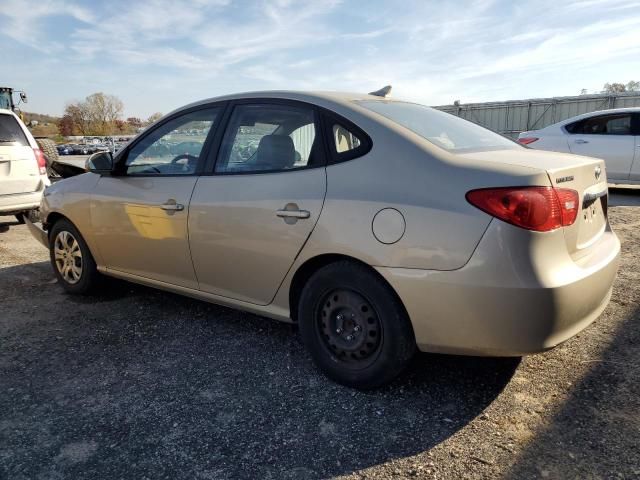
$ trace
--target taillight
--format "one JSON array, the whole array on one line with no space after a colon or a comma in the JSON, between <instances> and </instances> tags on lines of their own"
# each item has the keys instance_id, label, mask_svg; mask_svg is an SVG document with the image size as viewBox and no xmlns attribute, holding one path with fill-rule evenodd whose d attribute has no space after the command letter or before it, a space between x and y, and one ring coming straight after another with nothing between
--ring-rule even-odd
<instances>
[{"instance_id":1,"label":"taillight","mask_svg":"<svg viewBox=\"0 0 640 480\"><path fill-rule=\"evenodd\" d=\"M40 149L36 148L33 148L34 152L37 162L39 169L39 171L41 175L45 175L47 173L46 170L46 159L43 153Z\"/></svg>"},{"instance_id":2,"label":"taillight","mask_svg":"<svg viewBox=\"0 0 640 480\"><path fill-rule=\"evenodd\" d=\"M518 138L517 142L524 145L528 145L540 139L536 137L524 137L522 138Z\"/></svg>"},{"instance_id":3,"label":"taillight","mask_svg":"<svg viewBox=\"0 0 640 480\"><path fill-rule=\"evenodd\" d=\"M507 187L473 190L467 193L466 198L473 205L491 215L513 225L530 230L545 232L573 224L577 216L579 203L578 192L568 189L555 189L551 187L531 186L529 187Z\"/></svg>"}]
</instances>

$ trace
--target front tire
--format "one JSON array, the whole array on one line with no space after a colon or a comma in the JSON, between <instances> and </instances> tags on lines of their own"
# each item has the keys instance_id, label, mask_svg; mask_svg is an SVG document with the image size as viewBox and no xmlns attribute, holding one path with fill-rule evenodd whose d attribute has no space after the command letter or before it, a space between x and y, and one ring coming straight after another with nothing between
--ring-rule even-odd
<instances>
[{"instance_id":1,"label":"front tire","mask_svg":"<svg viewBox=\"0 0 640 480\"><path fill-rule=\"evenodd\" d=\"M72 223L65 219L61 219L54 224L49 234L50 254L51 263L59 283L68 292L74 294L87 294L95 287L99 279L99 274L97 270L95 261L86 243L78 230Z\"/></svg>"},{"instance_id":2,"label":"front tire","mask_svg":"<svg viewBox=\"0 0 640 480\"><path fill-rule=\"evenodd\" d=\"M360 389L376 388L391 381L404 370L416 352L416 344L410 321L399 299L382 278L367 267L350 261L341 261L323 267L313 274L303 289L300 300L298 314L300 333L316 364L328 377L341 384Z\"/></svg>"}]
</instances>

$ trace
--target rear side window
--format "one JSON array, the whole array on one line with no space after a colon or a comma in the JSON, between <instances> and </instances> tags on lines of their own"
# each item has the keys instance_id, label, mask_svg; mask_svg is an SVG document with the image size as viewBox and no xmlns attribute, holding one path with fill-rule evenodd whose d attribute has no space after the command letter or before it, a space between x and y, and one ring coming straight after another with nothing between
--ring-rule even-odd
<instances>
[{"instance_id":1,"label":"rear side window","mask_svg":"<svg viewBox=\"0 0 640 480\"><path fill-rule=\"evenodd\" d=\"M631 135L631 114L611 114L587 118L570 124L565 127L568 133L572 134L607 135Z\"/></svg>"},{"instance_id":2,"label":"rear side window","mask_svg":"<svg viewBox=\"0 0 640 480\"><path fill-rule=\"evenodd\" d=\"M321 151L321 144L318 140L315 111L311 107L264 103L266 104L243 104L235 107L225 134L215 169L217 173L241 173L278 172L324 165L324 160Z\"/></svg>"},{"instance_id":3,"label":"rear side window","mask_svg":"<svg viewBox=\"0 0 640 480\"><path fill-rule=\"evenodd\" d=\"M11 144L23 146L29 146L27 139L21 127L13 116L9 115L0 114L0 144L6 145Z\"/></svg>"}]
</instances>

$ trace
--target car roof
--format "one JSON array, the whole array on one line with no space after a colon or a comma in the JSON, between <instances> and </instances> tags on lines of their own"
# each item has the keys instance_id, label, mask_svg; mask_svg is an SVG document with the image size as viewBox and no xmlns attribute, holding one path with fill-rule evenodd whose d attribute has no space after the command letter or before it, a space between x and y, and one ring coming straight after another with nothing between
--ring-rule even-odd
<instances>
[{"instance_id":1,"label":"car roof","mask_svg":"<svg viewBox=\"0 0 640 480\"><path fill-rule=\"evenodd\" d=\"M593 116L609 114L626 113L633 113L640 112L640 107L629 107L625 108L620 108L600 110L588 112L583 114L568 118L557 123L556 125L564 125L568 123Z\"/></svg>"},{"instance_id":2,"label":"car roof","mask_svg":"<svg viewBox=\"0 0 640 480\"><path fill-rule=\"evenodd\" d=\"M192 103L179 108L171 112L171 114L191 108L215 102L224 101L250 99L278 99L299 101L319 105L330 103L337 104L351 108L354 101L364 100L381 101L400 101L395 99L373 95L351 92L325 91L306 91L284 90L269 90L265 91L257 91L238 93L209 98Z\"/></svg>"}]
</instances>

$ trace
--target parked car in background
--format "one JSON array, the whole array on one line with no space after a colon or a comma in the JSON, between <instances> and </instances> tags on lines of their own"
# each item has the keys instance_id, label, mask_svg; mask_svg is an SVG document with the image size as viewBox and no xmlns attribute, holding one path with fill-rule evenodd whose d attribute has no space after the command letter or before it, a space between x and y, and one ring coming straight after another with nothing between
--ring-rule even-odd
<instances>
[{"instance_id":1,"label":"parked car in background","mask_svg":"<svg viewBox=\"0 0 640 480\"><path fill-rule=\"evenodd\" d=\"M59 155L71 155L73 154L73 150L72 146L68 145L59 145L58 144L57 149Z\"/></svg>"},{"instance_id":2,"label":"parked car in background","mask_svg":"<svg viewBox=\"0 0 640 480\"><path fill-rule=\"evenodd\" d=\"M613 183L621 183L640 184L640 108L626 108L592 112L567 119L539 130L523 132L519 135L518 142L533 149L572 153L599 158L605 160L608 178Z\"/></svg>"},{"instance_id":3,"label":"parked car in background","mask_svg":"<svg viewBox=\"0 0 640 480\"><path fill-rule=\"evenodd\" d=\"M0 215L15 215L19 222L24 222L25 215L35 221L44 189L50 184L47 174L45 157L32 135L22 121L10 110L0 109Z\"/></svg>"},{"instance_id":4,"label":"parked car in background","mask_svg":"<svg viewBox=\"0 0 640 480\"><path fill-rule=\"evenodd\" d=\"M546 350L570 338L594 321L607 305L618 264L620 245L607 220L607 185L603 160L531 150L460 118L417 104L390 100L378 95L327 93L267 92L233 95L191 104L164 117L113 156L110 152L97 153L87 161L88 172L49 186L41 205L43 226L28 224L35 236L49 249L52 266L61 285L70 293L84 294L95 288L101 273L298 324L303 340L319 368L339 383L366 389L389 382L407 365L416 350L473 355L522 355ZM179 138L183 131L198 132L186 141Z\"/></svg>"}]
</instances>

